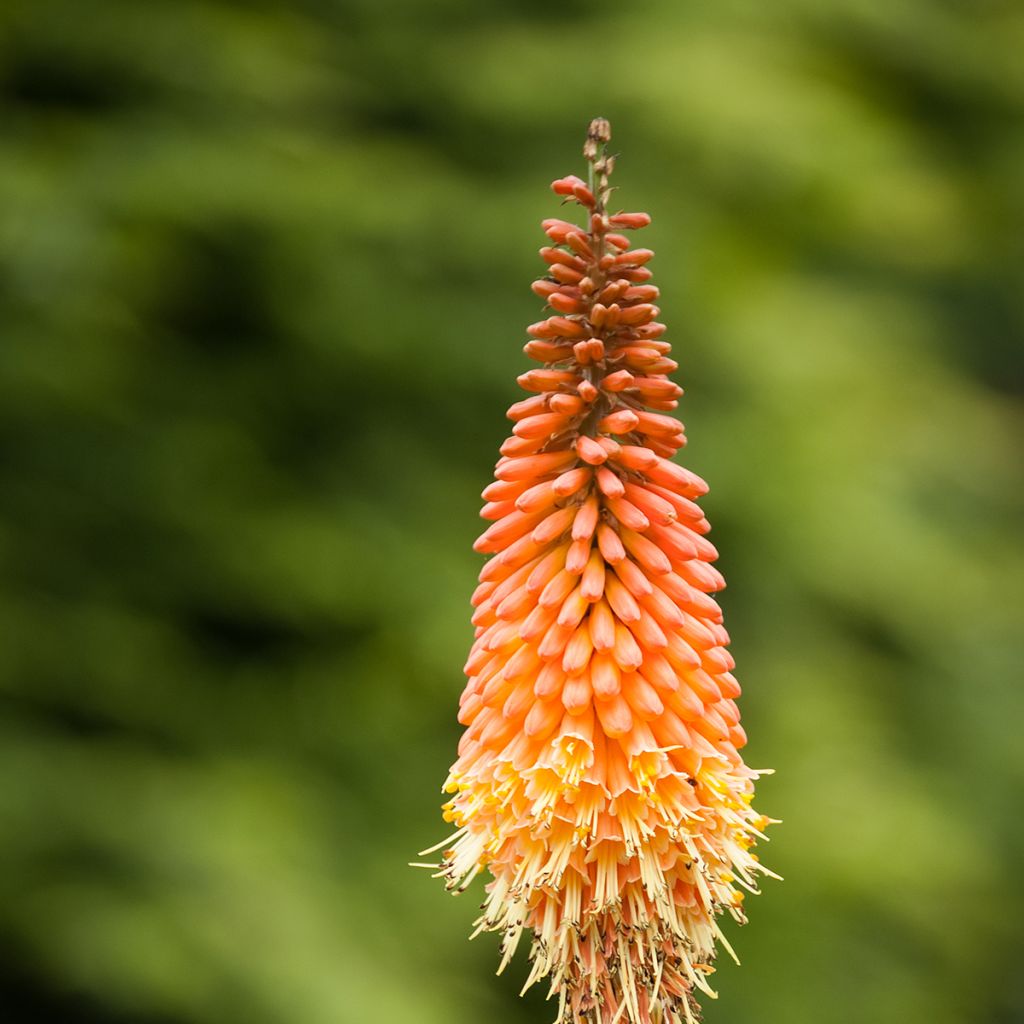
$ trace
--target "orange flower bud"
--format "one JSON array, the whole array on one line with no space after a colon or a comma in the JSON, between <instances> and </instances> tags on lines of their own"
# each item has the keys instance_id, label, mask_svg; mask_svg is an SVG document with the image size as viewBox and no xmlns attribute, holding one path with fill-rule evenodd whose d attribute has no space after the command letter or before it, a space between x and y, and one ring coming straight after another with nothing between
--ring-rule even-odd
<instances>
[{"instance_id":1,"label":"orange flower bud","mask_svg":"<svg viewBox=\"0 0 1024 1024\"><path fill-rule=\"evenodd\" d=\"M648 226L651 222L651 217L646 213L639 212L635 213L622 213L614 215L610 217L610 222L616 226L631 229L642 228Z\"/></svg>"},{"instance_id":2,"label":"orange flower bud","mask_svg":"<svg viewBox=\"0 0 1024 1024\"><path fill-rule=\"evenodd\" d=\"M576 187L586 185L581 179L574 175L570 175L563 178L553 181L551 185L552 190L558 195L567 196L573 195Z\"/></svg>"},{"instance_id":3,"label":"orange flower bud","mask_svg":"<svg viewBox=\"0 0 1024 1024\"><path fill-rule=\"evenodd\" d=\"M607 452L593 438L583 435L576 440L576 449L579 456L584 461L592 465L598 465L606 461L608 457Z\"/></svg>"}]
</instances>

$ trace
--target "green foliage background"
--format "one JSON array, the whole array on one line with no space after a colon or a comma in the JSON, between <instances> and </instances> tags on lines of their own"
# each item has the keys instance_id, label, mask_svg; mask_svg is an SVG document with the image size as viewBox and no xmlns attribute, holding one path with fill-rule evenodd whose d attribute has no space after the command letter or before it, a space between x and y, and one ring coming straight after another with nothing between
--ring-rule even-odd
<instances>
[{"instance_id":1,"label":"green foliage background","mask_svg":"<svg viewBox=\"0 0 1024 1024\"><path fill-rule=\"evenodd\" d=\"M751 763L779 770L761 785L760 808L785 820L761 855L787 878L750 902L751 924L730 933L745 965L723 968L708 1024L1007 1024L1024 1020L1020 956L1022 888L1020 429L1024 324L1024 8L1014 0L806 0L614 3L609 0L298 0L291 2L7 0L0 14L0 562L0 924L4 1020L105 1024L531 1024L551 1019L540 993L517 1000L523 965L496 980L494 941L465 942L477 901L451 898L405 862L442 835L438 789L454 753L480 490L488 482L537 301L527 287L538 270L539 220L558 209L547 182L580 169L579 145L591 115L612 119L622 206L650 210L663 313L679 351L691 465L713 484L706 505L730 586L723 599L739 666Z\"/></svg>"}]
</instances>

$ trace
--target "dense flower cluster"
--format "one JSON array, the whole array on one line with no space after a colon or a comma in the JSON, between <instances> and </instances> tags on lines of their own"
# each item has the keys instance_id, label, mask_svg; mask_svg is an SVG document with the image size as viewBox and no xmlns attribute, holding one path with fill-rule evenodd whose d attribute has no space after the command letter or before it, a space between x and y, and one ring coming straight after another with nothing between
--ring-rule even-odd
<instances>
[{"instance_id":1,"label":"dense flower cluster","mask_svg":"<svg viewBox=\"0 0 1024 1024\"><path fill-rule=\"evenodd\" d=\"M646 213L608 213L608 122L596 120L585 145L592 181L571 176L554 181L553 190L586 211L584 225L554 218L542 224L552 244L540 250L549 272L532 286L554 313L530 328L526 354L541 364L518 379L530 396L510 408L514 434L504 443L481 515L492 523L474 547L489 557L473 597L475 633L458 720L466 727L446 788L445 816L458 830L444 844L438 872L458 892L485 870L492 876L476 931L501 931L504 969L526 929L532 934L530 984L546 978L565 1024L691 1022L698 1014L693 990L706 991L717 939L728 948L715 919L725 910L741 922L744 890L754 892L760 866L750 847L769 821L751 809L755 773L737 752L746 743L735 700L740 693L719 606L710 594L724 586L698 498L708 490L703 480L670 459L685 442L683 427L671 414L682 390L666 376L674 370L647 265L653 252L634 246L623 232L648 225Z\"/></svg>"}]
</instances>

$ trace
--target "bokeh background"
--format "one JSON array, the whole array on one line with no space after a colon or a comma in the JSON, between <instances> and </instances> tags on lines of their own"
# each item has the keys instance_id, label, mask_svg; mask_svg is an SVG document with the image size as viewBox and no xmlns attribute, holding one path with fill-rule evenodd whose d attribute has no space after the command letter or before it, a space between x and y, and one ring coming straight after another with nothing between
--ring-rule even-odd
<instances>
[{"instance_id":1,"label":"bokeh background","mask_svg":"<svg viewBox=\"0 0 1024 1024\"><path fill-rule=\"evenodd\" d=\"M708 1024L1007 1024L1024 1021L1021 634L1021 394L1024 387L1024 8L1015 0L804 0L622 3L604 0L295 0L291 2L5 0L0 16L0 1015L5 1021L77 1024L538 1024L553 1015L539 990L518 1001L522 962L498 980L493 937L466 942L477 898L453 899L406 862L443 835L439 788L454 753L479 507L524 365L524 325L538 317L539 220L558 211L547 182L581 169L580 146L590 116L612 119L622 206L654 214L646 238L681 367L689 464L713 484L706 504L730 587L723 597L742 683L750 762L779 772L761 783L760 808L785 820L762 856L787 879L750 902L752 923L729 933L745 965L723 968Z\"/></svg>"}]
</instances>

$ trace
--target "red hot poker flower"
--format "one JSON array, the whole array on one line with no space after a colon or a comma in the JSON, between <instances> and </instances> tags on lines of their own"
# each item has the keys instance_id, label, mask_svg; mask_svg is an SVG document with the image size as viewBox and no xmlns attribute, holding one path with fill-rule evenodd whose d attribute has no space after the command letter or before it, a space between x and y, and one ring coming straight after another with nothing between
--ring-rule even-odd
<instances>
[{"instance_id":1,"label":"red hot poker flower","mask_svg":"<svg viewBox=\"0 0 1024 1024\"><path fill-rule=\"evenodd\" d=\"M586 213L584 224L553 218L542 224L552 244L540 250L549 272L532 286L553 314L529 327L526 354L542 365L518 378L529 397L510 407L513 433L504 443L481 515L492 523L474 547L489 556L473 598L475 635L458 719L466 728L448 780L445 818L457 827L436 867L450 890L462 891L485 869L492 876L476 930L502 932L503 970L527 928L532 934L528 986L546 978L564 1024L682 1024L699 1016L693 990L707 991L717 939L729 949L716 920L724 910L742 923L744 890L755 892L760 863L750 849L769 821L751 808L755 777L738 752L746 742L735 700L740 693L719 606L710 595L724 586L698 498L708 491L704 481L670 459L685 442L683 425L671 415L683 391L666 376L677 368L659 322L648 249L634 248L626 233L650 223L647 213L609 213L609 124L600 118L591 125L584 151L591 168L591 184L570 175L551 187Z\"/></svg>"}]
</instances>

